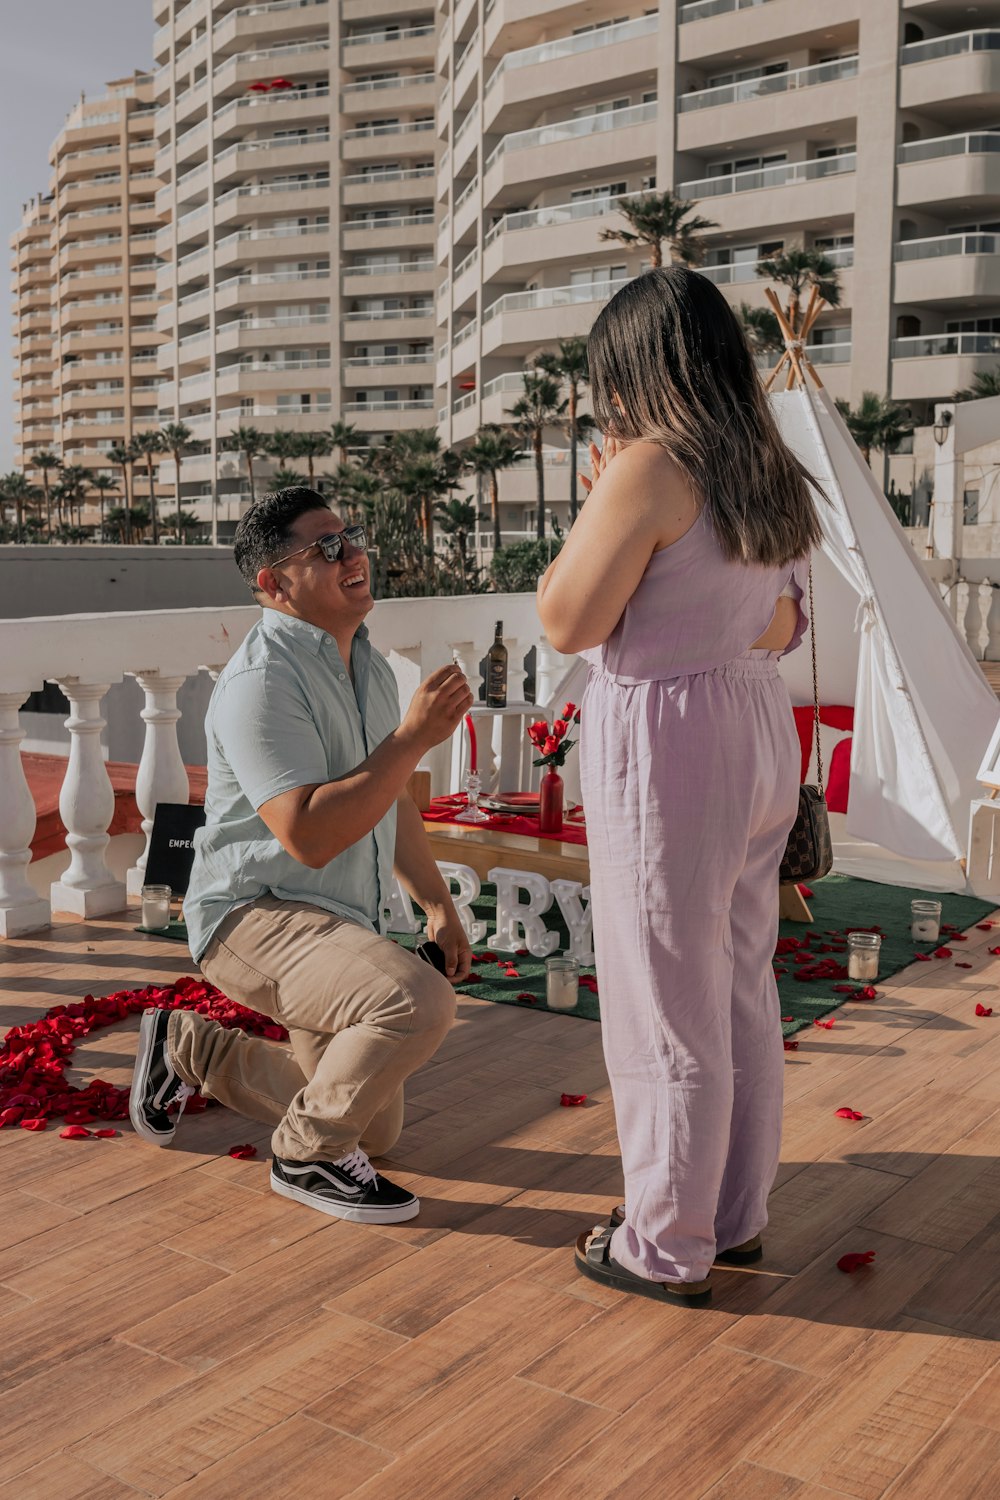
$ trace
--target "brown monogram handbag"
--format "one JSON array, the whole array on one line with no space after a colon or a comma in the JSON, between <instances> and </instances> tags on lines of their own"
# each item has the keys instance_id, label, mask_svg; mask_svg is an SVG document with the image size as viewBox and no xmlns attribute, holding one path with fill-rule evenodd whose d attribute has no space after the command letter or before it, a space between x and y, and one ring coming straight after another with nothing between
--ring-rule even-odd
<instances>
[{"instance_id":1,"label":"brown monogram handbag","mask_svg":"<svg viewBox=\"0 0 1000 1500\"><path fill-rule=\"evenodd\" d=\"M820 733L820 721L813 599L812 569L810 564L808 586L809 596L814 718L814 732L816 741L818 786L800 785L798 813L788 837L786 849L780 868L779 879L781 883L794 883L819 879L829 873L833 863L832 842L825 794Z\"/></svg>"}]
</instances>

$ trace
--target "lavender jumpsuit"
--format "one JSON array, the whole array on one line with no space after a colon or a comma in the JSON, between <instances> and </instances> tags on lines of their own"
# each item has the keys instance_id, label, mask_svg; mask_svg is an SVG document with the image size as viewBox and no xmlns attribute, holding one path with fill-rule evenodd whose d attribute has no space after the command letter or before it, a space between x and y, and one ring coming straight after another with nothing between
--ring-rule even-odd
<instances>
[{"instance_id":1,"label":"lavender jumpsuit","mask_svg":"<svg viewBox=\"0 0 1000 1500\"><path fill-rule=\"evenodd\" d=\"M626 1187L626 1223L615 1232L611 1253L623 1266L652 1279L699 1281L706 1277L717 1251L742 1243L765 1227L767 1198L779 1161L783 1081L780 1007L771 962L777 933L779 865L797 806L800 751L787 691L779 676L775 653L748 648L765 633L786 584L800 600L800 621L788 650L797 646L807 623L801 604L806 562L779 569L743 565L724 558L705 511L679 541L655 553L613 633L603 645L583 653L591 666L581 712L581 777L587 824L604 1050L612 1088Z\"/></svg>"}]
</instances>

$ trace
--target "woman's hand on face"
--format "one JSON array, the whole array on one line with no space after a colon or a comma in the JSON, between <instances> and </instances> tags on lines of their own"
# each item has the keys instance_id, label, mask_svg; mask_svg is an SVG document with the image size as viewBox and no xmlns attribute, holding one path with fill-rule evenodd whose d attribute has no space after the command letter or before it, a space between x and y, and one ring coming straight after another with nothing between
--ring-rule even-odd
<instances>
[{"instance_id":1,"label":"woman's hand on face","mask_svg":"<svg viewBox=\"0 0 1000 1500\"><path fill-rule=\"evenodd\" d=\"M589 445L589 453L591 465L592 477L589 478L581 473L578 476L588 496L599 478L611 461L621 449L621 445L611 436L603 435L601 450L592 441Z\"/></svg>"}]
</instances>

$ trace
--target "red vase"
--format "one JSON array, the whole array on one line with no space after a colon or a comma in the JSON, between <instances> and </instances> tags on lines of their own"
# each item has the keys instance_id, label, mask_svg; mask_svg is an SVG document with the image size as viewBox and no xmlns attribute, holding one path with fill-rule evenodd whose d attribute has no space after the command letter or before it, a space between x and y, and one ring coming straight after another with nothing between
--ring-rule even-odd
<instances>
[{"instance_id":1,"label":"red vase","mask_svg":"<svg viewBox=\"0 0 1000 1500\"><path fill-rule=\"evenodd\" d=\"M539 833L544 836L558 835L562 832L563 822L564 782L555 766L549 766L540 784L539 808Z\"/></svg>"}]
</instances>

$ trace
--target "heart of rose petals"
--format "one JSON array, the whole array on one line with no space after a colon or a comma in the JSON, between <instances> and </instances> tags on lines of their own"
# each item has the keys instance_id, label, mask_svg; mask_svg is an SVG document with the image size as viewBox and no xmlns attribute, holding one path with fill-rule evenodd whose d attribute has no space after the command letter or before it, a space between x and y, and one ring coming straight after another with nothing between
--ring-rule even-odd
<instances>
[{"instance_id":1,"label":"heart of rose petals","mask_svg":"<svg viewBox=\"0 0 1000 1500\"><path fill-rule=\"evenodd\" d=\"M864 1120L864 1114L849 1107L841 1107L835 1110L835 1117L856 1121Z\"/></svg>"},{"instance_id":2,"label":"heart of rose petals","mask_svg":"<svg viewBox=\"0 0 1000 1500\"><path fill-rule=\"evenodd\" d=\"M876 1251L866 1252L848 1252L837 1261L838 1270L850 1274L872 1263L876 1257Z\"/></svg>"},{"instance_id":3,"label":"heart of rose petals","mask_svg":"<svg viewBox=\"0 0 1000 1500\"><path fill-rule=\"evenodd\" d=\"M564 1107L571 1107L582 1106L586 1104L588 1095L584 1094L572 1094L563 1092L560 1097L560 1105Z\"/></svg>"},{"instance_id":4,"label":"heart of rose petals","mask_svg":"<svg viewBox=\"0 0 1000 1500\"><path fill-rule=\"evenodd\" d=\"M235 1145L230 1148L228 1154L231 1158L239 1160L251 1159L257 1156L257 1148L251 1144Z\"/></svg>"},{"instance_id":5,"label":"heart of rose petals","mask_svg":"<svg viewBox=\"0 0 1000 1500\"><path fill-rule=\"evenodd\" d=\"M986 1007L977 1001L975 1008L975 1014L979 1017L987 1017L992 1016L993 1012L992 1007Z\"/></svg>"}]
</instances>

